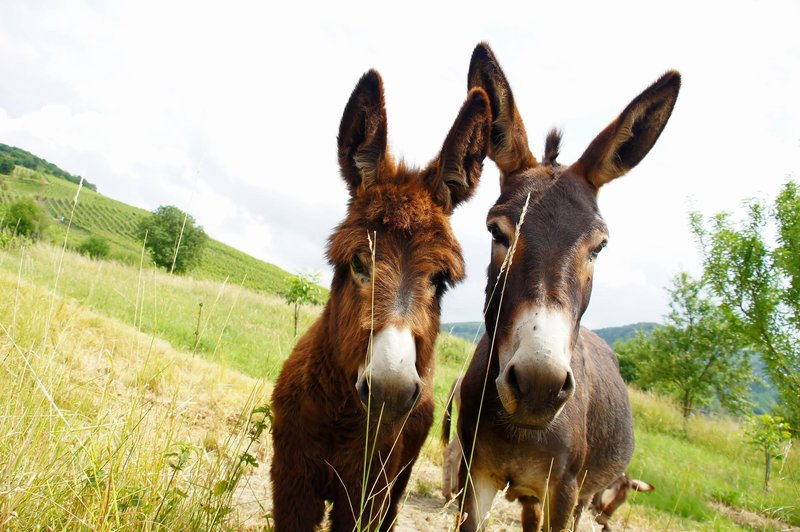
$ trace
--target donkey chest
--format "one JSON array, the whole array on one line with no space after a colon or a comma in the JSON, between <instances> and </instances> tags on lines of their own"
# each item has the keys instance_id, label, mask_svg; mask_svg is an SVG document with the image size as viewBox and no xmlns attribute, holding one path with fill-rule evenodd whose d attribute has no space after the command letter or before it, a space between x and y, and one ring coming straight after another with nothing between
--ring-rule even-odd
<instances>
[{"instance_id":1,"label":"donkey chest","mask_svg":"<svg viewBox=\"0 0 800 532\"><path fill-rule=\"evenodd\" d=\"M509 500L515 500L521 497L533 497L542 500L550 484L561 478L567 465L568 457L556 450L550 450L545 446L528 445L523 442L500 442L496 440L490 445L477 445L476 450L476 465L486 477L490 478L496 489L504 492L504 496Z\"/></svg>"}]
</instances>

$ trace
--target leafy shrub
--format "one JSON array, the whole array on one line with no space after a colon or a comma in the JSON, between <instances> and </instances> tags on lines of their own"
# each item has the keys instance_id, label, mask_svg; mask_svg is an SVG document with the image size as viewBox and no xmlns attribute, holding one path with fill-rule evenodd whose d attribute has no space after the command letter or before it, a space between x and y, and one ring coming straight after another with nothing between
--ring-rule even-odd
<instances>
[{"instance_id":1,"label":"leafy shrub","mask_svg":"<svg viewBox=\"0 0 800 532\"><path fill-rule=\"evenodd\" d=\"M465 360L472 354L473 346L471 343L454 336L447 334L440 334L437 338L436 343L437 357L445 363L459 366L463 365Z\"/></svg>"},{"instance_id":2,"label":"leafy shrub","mask_svg":"<svg viewBox=\"0 0 800 532\"><path fill-rule=\"evenodd\" d=\"M145 246L150 252L153 260L156 265L175 273L183 273L195 267L199 262L208 239L207 235L201 226L197 225L194 218L173 206L160 206L148 217L143 219L139 226L139 237L145 240Z\"/></svg>"},{"instance_id":3,"label":"leafy shrub","mask_svg":"<svg viewBox=\"0 0 800 532\"><path fill-rule=\"evenodd\" d=\"M319 276L315 274L304 274L300 273L293 279L289 289L284 295L287 304L294 305L294 336L297 337L297 325L299 317L299 311L302 304L313 304L315 305L320 303L320 294L319 287L315 284L319 282Z\"/></svg>"},{"instance_id":4,"label":"leafy shrub","mask_svg":"<svg viewBox=\"0 0 800 532\"><path fill-rule=\"evenodd\" d=\"M34 240L38 240L41 236L43 232L49 224L49 217L37 202L30 198L22 198L10 204L7 208L0 225L15 234Z\"/></svg>"},{"instance_id":5,"label":"leafy shrub","mask_svg":"<svg viewBox=\"0 0 800 532\"><path fill-rule=\"evenodd\" d=\"M11 249L16 249L30 245L30 240L26 237L15 234L11 229L5 228L0 228L0 249L4 250Z\"/></svg>"},{"instance_id":6,"label":"leafy shrub","mask_svg":"<svg viewBox=\"0 0 800 532\"><path fill-rule=\"evenodd\" d=\"M0 155L0 174L7 174L7 175L12 173L15 167L14 163L11 159L4 155Z\"/></svg>"},{"instance_id":7,"label":"leafy shrub","mask_svg":"<svg viewBox=\"0 0 800 532\"><path fill-rule=\"evenodd\" d=\"M102 236L92 235L82 242L77 249L81 253L95 259L105 258L109 256L110 248L109 243Z\"/></svg>"}]
</instances>

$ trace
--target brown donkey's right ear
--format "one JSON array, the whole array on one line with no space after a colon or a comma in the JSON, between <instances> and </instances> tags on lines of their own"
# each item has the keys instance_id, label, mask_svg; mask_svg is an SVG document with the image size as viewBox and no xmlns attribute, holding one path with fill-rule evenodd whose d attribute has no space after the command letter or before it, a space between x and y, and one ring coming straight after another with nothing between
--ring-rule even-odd
<instances>
[{"instance_id":1,"label":"brown donkey's right ear","mask_svg":"<svg viewBox=\"0 0 800 532\"><path fill-rule=\"evenodd\" d=\"M480 87L471 90L445 140L439 157L436 172L430 175L427 184L436 202L442 206L446 212L451 213L458 204L470 198L477 188L488 148L491 125L491 116L490 105L486 94Z\"/></svg>"},{"instance_id":2,"label":"brown donkey's right ear","mask_svg":"<svg viewBox=\"0 0 800 532\"><path fill-rule=\"evenodd\" d=\"M352 93L344 111L340 124L338 140L338 158L341 172L350 189L351 196L355 196L360 188L367 188L378 179L387 160L387 122L382 81L378 71L370 70L361 77Z\"/></svg>"},{"instance_id":3,"label":"brown donkey's right ear","mask_svg":"<svg viewBox=\"0 0 800 532\"><path fill-rule=\"evenodd\" d=\"M485 90L489 98L492 116L491 141L488 156L494 160L501 172L501 185L505 176L536 165L537 161L530 151L524 124L515 105L512 91L504 74L489 45L485 43L479 43L473 51L468 74L468 89L479 87Z\"/></svg>"}]
</instances>

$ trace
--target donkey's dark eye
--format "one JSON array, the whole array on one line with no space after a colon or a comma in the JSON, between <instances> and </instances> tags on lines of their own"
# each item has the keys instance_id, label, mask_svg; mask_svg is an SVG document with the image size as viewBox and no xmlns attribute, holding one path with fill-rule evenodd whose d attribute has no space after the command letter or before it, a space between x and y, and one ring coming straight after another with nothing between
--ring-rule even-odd
<instances>
[{"instance_id":1,"label":"donkey's dark eye","mask_svg":"<svg viewBox=\"0 0 800 532\"><path fill-rule=\"evenodd\" d=\"M431 286L435 291L437 298L441 298L441 297L447 290L450 284L450 278L446 272L441 272L431 277Z\"/></svg>"},{"instance_id":2,"label":"donkey's dark eye","mask_svg":"<svg viewBox=\"0 0 800 532\"><path fill-rule=\"evenodd\" d=\"M606 239L598 245L590 252L590 259L591 261L595 260L601 251L605 248L607 244L607 243Z\"/></svg>"},{"instance_id":3,"label":"donkey's dark eye","mask_svg":"<svg viewBox=\"0 0 800 532\"><path fill-rule=\"evenodd\" d=\"M492 236L493 240L497 243L502 245L506 247L509 245L508 240L502 231L497 224L493 223L488 226L488 229Z\"/></svg>"},{"instance_id":4,"label":"donkey's dark eye","mask_svg":"<svg viewBox=\"0 0 800 532\"><path fill-rule=\"evenodd\" d=\"M365 277L369 277L369 272L367 268L358 255L354 255L351 260L350 266L354 274L358 276Z\"/></svg>"}]
</instances>

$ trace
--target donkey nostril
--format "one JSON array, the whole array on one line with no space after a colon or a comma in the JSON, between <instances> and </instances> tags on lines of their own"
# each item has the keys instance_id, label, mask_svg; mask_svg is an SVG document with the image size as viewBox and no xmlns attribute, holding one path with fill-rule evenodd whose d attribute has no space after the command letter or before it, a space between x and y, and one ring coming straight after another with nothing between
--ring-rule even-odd
<instances>
[{"instance_id":1,"label":"donkey nostril","mask_svg":"<svg viewBox=\"0 0 800 532\"><path fill-rule=\"evenodd\" d=\"M406 410L412 409L419 400L421 396L421 392L422 390L420 382L416 382L414 386L414 390L406 406Z\"/></svg>"},{"instance_id":2,"label":"donkey nostril","mask_svg":"<svg viewBox=\"0 0 800 532\"><path fill-rule=\"evenodd\" d=\"M356 387L359 397L361 401L366 407L369 403L370 390L368 380L365 378L358 383Z\"/></svg>"},{"instance_id":3,"label":"donkey nostril","mask_svg":"<svg viewBox=\"0 0 800 532\"><path fill-rule=\"evenodd\" d=\"M514 365L510 365L508 369L507 374L507 383L511 391L515 397L520 398L523 394L519 384Z\"/></svg>"},{"instance_id":4,"label":"donkey nostril","mask_svg":"<svg viewBox=\"0 0 800 532\"><path fill-rule=\"evenodd\" d=\"M574 378L572 372L567 372L567 375L562 387L561 391L564 393L570 393L574 390L575 386Z\"/></svg>"}]
</instances>

